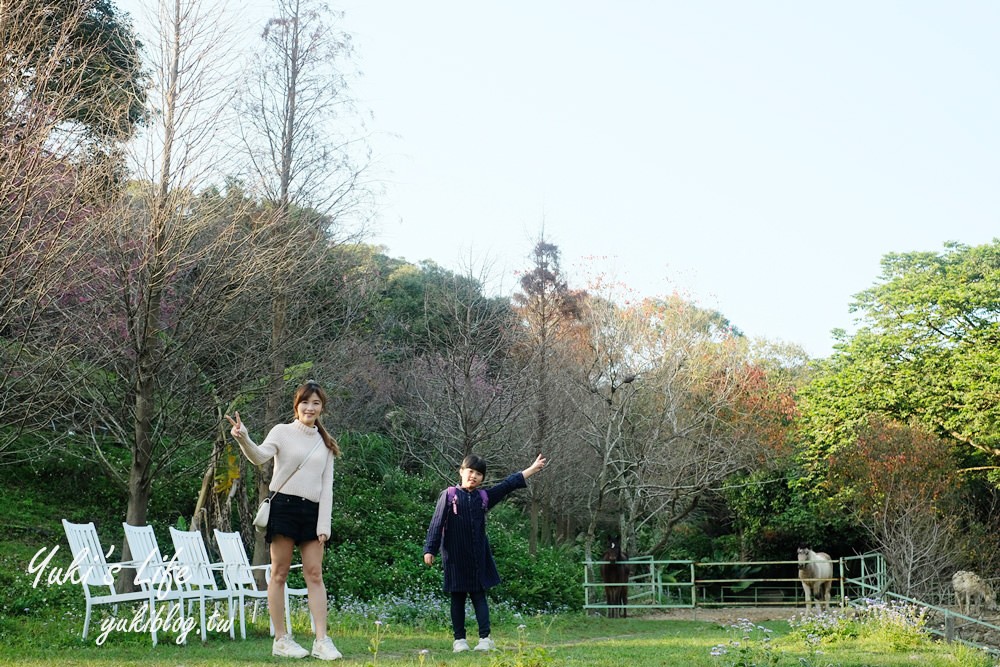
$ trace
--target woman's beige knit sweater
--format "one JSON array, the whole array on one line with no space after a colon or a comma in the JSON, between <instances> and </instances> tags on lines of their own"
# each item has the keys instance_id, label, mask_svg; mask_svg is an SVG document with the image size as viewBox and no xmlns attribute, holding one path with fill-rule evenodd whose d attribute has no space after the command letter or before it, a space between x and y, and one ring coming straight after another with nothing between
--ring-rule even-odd
<instances>
[{"instance_id":1,"label":"woman's beige knit sweater","mask_svg":"<svg viewBox=\"0 0 1000 667\"><path fill-rule=\"evenodd\" d=\"M316 534L331 536L332 491L334 467L332 452L322 443L309 455L314 446L321 437L316 427L309 427L299 421L275 425L260 445L255 444L248 435L236 440L245 456L257 466L275 458L275 466L269 488L272 492L280 489L281 493L300 497L320 503ZM292 473L308 454L308 459L301 469Z\"/></svg>"}]
</instances>

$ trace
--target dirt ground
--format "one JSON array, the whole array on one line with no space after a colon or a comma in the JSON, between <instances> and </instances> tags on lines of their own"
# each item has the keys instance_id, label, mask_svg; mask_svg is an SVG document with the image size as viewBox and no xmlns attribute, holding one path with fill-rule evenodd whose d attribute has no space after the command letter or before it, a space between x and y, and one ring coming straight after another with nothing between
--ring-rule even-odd
<instances>
[{"instance_id":1,"label":"dirt ground","mask_svg":"<svg viewBox=\"0 0 1000 667\"><path fill-rule=\"evenodd\" d=\"M676 609L660 610L651 614L643 615L642 618L657 620L691 620L715 622L725 625L733 623L740 619L747 619L756 623L772 620L786 620L791 617L804 613L804 608L784 607L738 607L708 608L701 607L692 609Z\"/></svg>"}]
</instances>

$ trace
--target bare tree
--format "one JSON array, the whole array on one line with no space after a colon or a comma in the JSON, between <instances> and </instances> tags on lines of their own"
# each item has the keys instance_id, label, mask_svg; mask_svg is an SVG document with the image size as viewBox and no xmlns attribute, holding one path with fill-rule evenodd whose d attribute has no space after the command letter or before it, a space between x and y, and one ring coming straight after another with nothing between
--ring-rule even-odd
<instances>
[{"instance_id":1,"label":"bare tree","mask_svg":"<svg viewBox=\"0 0 1000 667\"><path fill-rule=\"evenodd\" d=\"M591 296L584 305L583 319L588 329L587 336L579 339L566 357L575 366L574 383L565 387L573 401L578 420L576 429L582 448L574 459L577 463L579 492L582 496L582 506L578 505L586 517L585 558L590 560L599 525L618 513L616 493L623 486L627 460L624 452L625 442L636 393L635 381L639 370L633 365L637 360L630 354L630 344L640 323L627 317L608 299Z\"/></svg>"},{"instance_id":2,"label":"bare tree","mask_svg":"<svg viewBox=\"0 0 1000 667\"><path fill-rule=\"evenodd\" d=\"M559 424L561 413L553 404L558 401L553 383L557 351L579 320L579 311L582 294L571 290L562 273L559 247L546 241L543 232L532 250L533 267L520 277L521 292L514 295L513 299L525 334L515 352L524 360L531 405L530 445L531 451L526 453L526 459L544 452L555 461L563 453L556 447L563 439L553 434L560 433ZM540 524L539 517L542 502L553 475L529 486L531 530L529 536L529 552L534 554L537 548Z\"/></svg>"},{"instance_id":3,"label":"bare tree","mask_svg":"<svg viewBox=\"0 0 1000 667\"><path fill-rule=\"evenodd\" d=\"M410 455L439 474L444 479L453 479L456 465L473 450L500 465L511 463L508 429L524 406L522 385L523 373L511 363L512 336L516 334L514 316L506 299L487 297L481 289L486 282L469 270L464 276L428 267L429 272L422 296L424 301L423 330L418 337L418 353L407 363L403 381L404 395L391 413L390 425L395 435L407 445Z\"/></svg>"},{"instance_id":4,"label":"bare tree","mask_svg":"<svg viewBox=\"0 0 1000 667\"><path fill-rule=\"evenodd\" d=\"M858 516L877 548L885 557L888 570L893 581L893 591L922 600L941 592L941 581L948 581L958 559L960 536L961 515L936 513L927 503L901 502L888 497L883 498L883 505L878 512ZM912 494L903 494L906 501L914 501Z\"/></svg>"},{"instance_id":5,"label":"bare tree","mask_svg":"<svg viewBox=\"0 0 1000 667\"><path fill-rule=\"evenodd\" d=\"M325 3L314 0L278 0L275 17L266 21L241 100L241 138L252 166L250 175L262 185L265 199L283 210L292 205L317 211L325 224L343 225L346 217L362 220L372 193L366 180L369 155L350 90L347 69L353 55L352 37L338 26L344 14L333 12Z\"/></svg>"},{"instance_id":6,"label":"bare tree","mask_svg":"<svg viewBox=\"0 0 1000 667\"><path fill-rule=\"evenodd\" d=\"M355 241L363 225L349 226L364 220L370 190L365 180L368 156L362 150L365 142L351 128L352 101L349 97L344 67L353 53L349 35L335 26L341 16L330 11L326 4L313 0L278 0L275 17L266 21L240 103L240 137L251 167L248 179L261 185L265 199L281 223L275 231L276 240L283 238L298 252L300 263L286 267L287 274L272 283L270 294L270 369L263 423L272 424L283 414L284 383L292 349L308 337L313 321L310 316L311 305L297 298L318 280L323 245ZM258 493L266 493L272 469L265 465L258 480ZM263 562L265 550L262 536L258 538L254 551L254 562Z\"/></svg>"},{"instance_id":7,"label":"bare tree","mask_svg":"<svg viewBox=\"0 0 1000 667\"><path fill-rule=\"evenodd\" d=\"M693 512L733 474L751 471L765 464L774 452L764 430L757 427L768 418L763 412L771 406L744 401L745 393L756 389L757 368L748 360L749 348L745 339L724 333L715 314L675 305L682 315L683 326L691 327L687 335L673 336L673 353L662 357L656 371L652 374L645 412L650 416L643 425L647 447L642 448L636 473L638 492L625 494L629 521L637 530L648 525L659 538L650 548L653 553L663 548L671 537L673 528Z\"/></svg>"},{"instance_id":8,"label":"bare tree","mask_svg":"<svg viewBox=\"0 0 1000 667\"><path fill-rule=\"evenodd\" d=\"M885 556L896 590L908 596L919 597L933 593L962 559L962 526L971 524L968 505L958 482L958 464L946 443L917 424L907 424L871 417L848 448L831 456L830 478L845 504L853 509L856 518Z\"/></svg>"},{"instance_id":9,"label":"bare tree","mask_svg":"<svg viewBox=\"0 0 1000 667\"><path fill-rule=\"evenodd\" d=\"M77 363L65 366L63 381L74 386L76 427L91 434L88 454L128 491L126 522L144 525L155 482L191 472L178 466L178 454L195 447L205 463L224 437L219 428L220 388L253 374L244 350L253 348L254 297L280 268L284 246L271 244L274 219L234 186L226 193L207 187L220 139L227 81L217 67L226 66L226 27L217 20L219 16L198 2L175 0L159 4L157 47L152 58L151 111L145 134L133 144L132 164L140 178L101 211L91 232L94 243L89 268L92 298L67 310L82 347Z\"/></svg>"},{"instance_id":10,"label":"bare tree","mask_svg":"<svg viewBox=\"0 0 1000 667\"><path fill-rule=\"evenodd\" d=\"M591 330L574 355L578 381L571 391L580 419L579 434L589 451L583 477L589 482L584 510L588 520L585 546L589 550L600 526L621 535L624 545L633 545L635 535L645 524L666 537L674 525L697 508L701 499L734 473L757 463L759 448L733 416L748 367L746 345L717 313L701 309L678 297L629 303L622 299L590 297L583 318Z\"/></svg>"},{"instance_id":11,"label":"bare tree","mask_svg":"<svg viewBox=\"0 0 1000 667\"><path fill-rule=\"evenodd\" d=\"M120 144L130 136L142 106L141 76L130 28L107 2L62 3L46 0L0 3L0 424L5 426L0 437L0 460L8 461L40 453L34 444L31 453L15 449L23 429L50 428L46 443L58 444L70 427L56 416L64 397L54 381L61 366L74 355L76 341L58 313L69 304L88 298L85 287L73 284L73 277L85 272L92 217L105 206L119 170Z\"/></svg>"}]
</instances>

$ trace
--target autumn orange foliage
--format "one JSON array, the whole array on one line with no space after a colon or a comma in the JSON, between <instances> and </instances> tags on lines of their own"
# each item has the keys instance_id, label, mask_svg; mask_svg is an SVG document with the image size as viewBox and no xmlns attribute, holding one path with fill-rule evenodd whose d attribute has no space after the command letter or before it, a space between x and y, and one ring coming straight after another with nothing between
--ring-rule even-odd
<instances>
[{"instance_id":1,"label":"autumn orange foliage","mask_svg":"<svg viewBox=\"0 0 1000 667\"><path fill-rule=\"evenodd\" d=\"M830 460L831 480L846 490L859 510L874 513L884 511L889 506L919 506L929 511L940 509L940 504L946 499L951 498L958 485L957 466L946 442L918 427L873 418L855 441L853 448L841 448Z\"/></svg>"}]
</instances>

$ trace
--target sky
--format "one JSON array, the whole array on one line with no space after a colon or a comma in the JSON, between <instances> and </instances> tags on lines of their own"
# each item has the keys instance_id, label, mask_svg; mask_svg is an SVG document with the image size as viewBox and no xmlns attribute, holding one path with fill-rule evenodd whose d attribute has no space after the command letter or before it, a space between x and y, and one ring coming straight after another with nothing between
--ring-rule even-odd
<instances>
[{"instance_id":1,"label":"sky","mask_svg":"<svg viewBox=\"0 0 1000 667\"><path fill-rule=\"evenodd\" d=\"M517 287L515 271L530 268L529 253L541 233L558 247L572 287L585 287L589 276L608 272L643 297L682 293L704 307L717 309L747 335L798 344L814 357L831 354L834 328L853 330L852 297L878 281L881 257L890 252L941 251L947 240L977 246L995 239L1000 212L1000 2L883 1L785 2L746 0L504 0L341 0L342 27L352 34L361 75L350 84L360 106L371 111L371 140L384 190L370 242L385 246L388 255L414 262L428 259L453 270L490 265L493 289L508 293ZM248 0L240 4L240 26L250 31L264 22L271 2ZM116 4L138 18L155 0L117 0Z\"/></svg>"}]
</instances>

